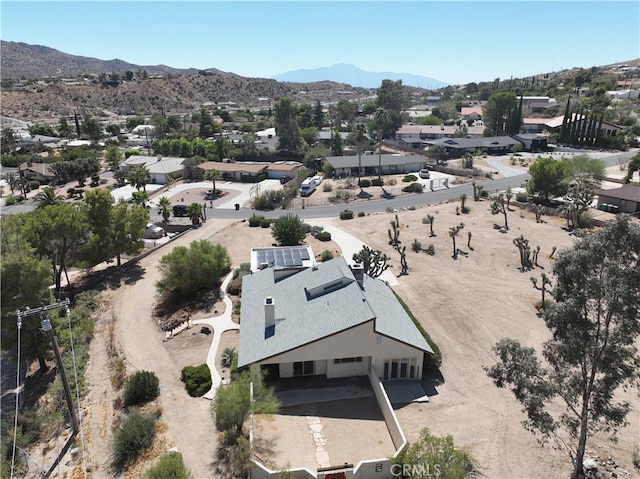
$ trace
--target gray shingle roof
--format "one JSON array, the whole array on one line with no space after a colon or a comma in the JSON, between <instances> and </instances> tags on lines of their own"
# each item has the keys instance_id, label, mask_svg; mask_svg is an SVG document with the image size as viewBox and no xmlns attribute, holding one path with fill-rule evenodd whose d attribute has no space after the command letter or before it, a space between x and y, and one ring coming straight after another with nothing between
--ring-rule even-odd
<instances>
[{"instance_id":1,"label":"gray shingle roof","mask_svg":"<svg viewBox=\"0 0 640 479\"><path fill-rule=\"evenodd\" d=\"M340 257L276 281L273 269L265 269L243 278L239 352L238 365L241 367L299 347L369 321L374 321L374 331L428 352L433 352L386 284L380 280L364 276L363 288L358 284L344 258ZM268 295L274 299L276 321L275 334L265 339L265 317L264 300Z\"/></svg>"},{"instance_id":2,"label":"gray shingle roof","mask_svg":"<svg viewBox=\"0 0 640 479\"><path fill-rule=\"evenodd\" d=\"M424 163L425 159L421 156L413 155L382 154L380 159L382 166L401 165L408 165L420 163ZM358 168L358 155L352 156L337 156L327 157L326 160L335 168ZM363 154L361 157L361 167L378 167L378 154Z\"/></svg>"}]
</instances>

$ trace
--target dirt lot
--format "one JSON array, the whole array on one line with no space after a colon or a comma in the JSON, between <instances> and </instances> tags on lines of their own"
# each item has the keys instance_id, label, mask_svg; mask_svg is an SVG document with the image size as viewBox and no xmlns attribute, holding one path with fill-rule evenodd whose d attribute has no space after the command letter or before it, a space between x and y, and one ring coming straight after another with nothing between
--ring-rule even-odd
<instances>
[{"instance_id":1,"label":"dirt lot","mask_svg":"<svg viewBox=\"0 0 640 479\"><path fill-rule=\"evenodd\" d=\"M548 218L538 225L529 214L515 210L509 213L509 232L501 233L493 224L502 224L503 217L491 215L488 201L468 202L470 214L456 215L457 201L397 213L401 226L400 240L407 246L408 275L398 277L400 285L395 288L443 351L442 379L429 403L405 406L397 411L409 441L415 440L424 426L439 435L453 434L456 444L475 456L481 477L503 479L553 477L566 477L570 462L564 453L551 447L541 448L520 423L525 418L511 392L495 388L482 369L496 362L490 347L505 335L537 348L550 336L533 305L541 294L533 289L529 277L551 269L554 260L547 258L554 246L560 249L570 246L575 239L563 229L564 221ZM113 401L120 394L111 386L114 356L124 358L128 374L137 370L153 370L160 379L161 393L157 407L162 410L159 446L128 477L138 477L162 451L176 446L196 479L211 477L210 467L216 447L216 434L208 400L188 397L180 380L181 368L206 361L210 337L189 329L169 342L149 318L156 301L157 261L173 247L203 238L226 246L235 265L249 261L250 246L270 246L273 240L268 229L248 227L248 223L219 220L209 222L141 260L128 276L122 278L119 289L104 289L102 312L96 328L87 375L90 392L83 405L82 412L87 463L91 466L91 478L110 478L108 465L111 431L115 417ZM335 224L388 255L393 272L400 272L399 255L388 244L387 228L394 217L390 212L346 221L335 220ZM630 426L621 431L617 445L602 435L591 440L587 448L603 459L610 455L632 475L631 452L640 439L640 412L637 407L629 416ZM514 238L522 234L535 246L540 244L539 267L534 272L520 273ZM452 260L452 242L447 230L462 221L465 225L456 244L464 253ZM317 256L324 250L340 251L336 244L308 240ZM410 251L415 237L424 248L433 243L435 256ZM434 215L434 237L429 237L429 227L421 222L428 213ZM223 338L224 347L237 347L233 335ZM52 477L63 478L71 467L64 465ZM625 397L637 405L637 391L631 391ZM34 456L46 463L52 456Z\"/></svg>"}]
</instances>

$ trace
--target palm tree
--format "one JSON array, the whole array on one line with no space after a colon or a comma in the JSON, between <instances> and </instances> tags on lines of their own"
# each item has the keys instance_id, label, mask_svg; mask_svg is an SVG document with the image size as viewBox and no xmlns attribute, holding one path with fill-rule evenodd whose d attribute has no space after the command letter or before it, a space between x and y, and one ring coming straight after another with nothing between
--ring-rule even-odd
<instances>
[{"instance_id":1,"label":"palm tree","mask_svg":"<svg viewBox=\"0 0 640 479\"><path fill-rule=\"evenodd\" d=\"M158 212L162 215L164 223L165 222L167 222L170 216L171 202L166 196L163 196L159 199L158 204Z\"/></svg>"},{"instance_id":2,"label":"palm tree","mask_svg":"<svg viewBox=\"0 0 640 479\"><path fill-rule=\"evenodd\" d=\"M359 162L358 165L358 186L360 186L361 172L361 158L366 140L366 126L362 123L358 123L354 129L355 137L355 144Z\"/></svg>"},{"instance_id":3,"label":"palm tree","mask_svg":"<svg viewBox=\"0 0 640 479\"><path fill-rule=\"evenodd\" d=\"M387 113L383 108L378 108L375 113L375 121L377 129L379 157L378 166L378 179L381 180L381 161L382 143L384 131L384 127L389 115Z\"/></svg>"},{"instance_id":4,"label":"palm tree","mask_svg":"<svg viewBox=\"0 0 640 479\"><path fill-rule=\"evenodd\" d=\"M47 186L40 192L34 197L34 201L35 209L39 209L43 208L47 206L55 205L59 205L64 203L64 199L61 195L57 195L53 187Z\"/></svg>"},{"instance_id":5,"label":"palm tree","mask_svg":"<svg viewBox=\"0 0 640 479\"><path fill-rule=\"evenodd\" d=\"M216 195L216 179L219 179L219 173L216 169L212 169L207 171L204 178L205 180L209 180L213 182L213 188L212 193Z\"/></svg>"},{"instance_id":6,"label":"palm tree","mask_svg":"<svg viewBox=\"0 0 640 479\"><path fill-rule=\"evenodd\" d=\"M152 177L150 171L145 167L137 167L130 171L128 177L129 182L139 191L141 190L146 191L146 184L151 183Z\"/></svg>"},{"instance_id":7,"label":"palm tree","mask_svg":"<svg viewBox=\"0 0 640 479\"><path fill-rule=\"evenodd\" d=\"M139 191L131 193L135 204L145 207L146 203L149 199L149 194L145 191Z\"/></svg>"},{"instance_id":8,"label":"palm tree","mask_svg":"<svg viewBox=\"0 0 640 479\"><path fill-rule=\"evenodd\" d=\"M198 203L191 203L188 208L188 213L193 225L199 225L203 216L203 211L202 206Z\"/></svg>"}]
</instances>

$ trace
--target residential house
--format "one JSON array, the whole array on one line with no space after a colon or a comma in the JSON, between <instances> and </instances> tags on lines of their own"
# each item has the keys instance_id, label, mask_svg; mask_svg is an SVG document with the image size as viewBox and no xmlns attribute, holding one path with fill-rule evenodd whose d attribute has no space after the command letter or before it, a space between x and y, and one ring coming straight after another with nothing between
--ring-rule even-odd
<instances>
[{"instance_id":1,"label":"residential house","mask_svg":"<svg viewBox=\"0 0 640 479\"><path fill-rule=\"evenodd\" d=\"M523 131L527 133L536 133L541 132L556 133L560 133L564 120L564 116L559 116L552 118L523 118ZM620 133L623 129L622 127L606 122L600 123L598 120L597 124L601 135L606 135L615 136ZM572 125L576 120L578 123L578 128L580 128L585 117L589 123L592 119L584 115L575 114L567 121L567 125Z\"/></svg>"},{"instance_id":2,"label":"residential house","mask_svg":"<svg viewBox=\"0 0 640 479\"><path fill-rule=\"evenodd\" d=\"M549 148L547 144L548 140L546 136L535 133L519 133L521 134L512 135L512 137L522 143L524 151L532 152L545 151Z\"/></svg>"},{"instance_id":3,"label":"residential house","mask_svg":"<svg viewBox=\"0 0 640 479\"><path fill-rule=\"evenodd\" d=\"M318 143L326 148L330 149L332 145L332 136L333 132L328 130L322 130L318 132L318 137L317 139ZM339 132L344 145L348 138L349 134L348 132Z\"/></svg>"},{"instance_id":4,"label":"residential house","mask_svg":"<svg viewBox=\"0 0 640 479\"><path fill-rule=\"evenodd\" d=\"M381 168L381 174L401 174L415 172L419 171L425 165L425 160L422 156L416 155L382 154L380 158ZM333 168L336 177L358 177L359 156L355 155L353 156L335 156L326 158ZM363 154L360 161L361 171L361 175L378 175L379 154Z\"/></svg>"},{"instance_id":5,"label":"residential house","mask_svg":"<svg viewBox=\"0 0 640 479\"><path fill-rule=\"evenodd\" d=\"M279 179L287 177L291 178L295 178L298 174L298 170L303 167L303 164L297 161L276 161L269 164L266 168L267 178L272 179Z\"/></svg>"},{"instance_id":6,"label":"residential house","mask_svg":"<svg viewBox=\"0 0 640 479\"><path fill-rule=\"evenodd\" d=\"M43 179L50 182L56 179L56 175L52 168L50 164L44 163L37 163L29 161L23 163L19 165L18 169L19 175L24 175L25 178L30 179Z\"/></svg>"},{"instance_id":7,"label":"residential house","mask_svg":"<svg viewBox=\"0 0 640 479\"><path fill-rule=\"evenodd\" d=\"M434 353L386 283L365 274L361 265L349 266L343 256L282 277L278 273L278 268L266 268L243 277L238 364L240 368L258 364L276 378L317 375L333 378L368 375L371 369L380 380L422 379L424 355Z\"/></svg>"},{"instance_id":8,"label":"residential house","mask_svg":"<svg viewBox=\"0 0 640 479\"><path fill-rule=\"evenodd\" d=\"M446 138L453 138L456 134L460 134L458 125L443 125L402 125L396 132L396 140L407 138L433 139ZM474 138L482 137L484 130L484 126L477 126L467 126L466 136Z\"/></svg>"},{"instance_id":9,"label":"residential house","mask_svg":"<svg viewBox=\"0 0 640 479\"><path fill-rule=\"evenodd\" d=\"M475 106L471 107L461 107L461 118L464 120L481 120L483 116L483 108L480 106Z\"/></svg>"},{"instance_id":10,"label":"residential house","mask_svg":"<svg viewBox=\"0 0 640 479\"><path fill-rule=\"evenodd\" d=\"M625 184L619 188L611 189L601 189L596 191L598 198L597 209L618 213L627 213L640 218L640 186L631 184Z\"/></svg>"},{"instance_id":11,"label":"residential house","mask_svg":"<svg viewBox=\"0 0 640 479\"><path fill-rule=\"evenodd\" d=\"M523 106L527 106L534 113L544 112L545 110L559 106L555 98L551 98L547 96L523 96Z\"/></svg>"},{"instance_id":12,"label":"residential house","mask_svg":"<svg viewBox=\"0 0 640 479\"><path fill-rule=\"evenodd\" d=\"M252 273L257 272L266 268L274 268L274 274L282 277L316 265L316 261L311 247L307 245L301 246L267 247L257 247L251 249L250 264L250 269Z\"/></svg>"},{"instance_id":13,"label":"residential house","mask_svg":"<svg viewBox=\"0 0 640 479\"><path fill-rule=\"evenodd\" d=\"M211 161L197 165L202 169L206 171L217 170L223 179L228 180L242 182L255 182L266 177L266 170L270 163L249 161L241 162L215 162Z\"/></svg>"},{"instance_id":14,"label":"residential house","mask_svg":"<svg viewBox=\"0 0 640 479\"><path fill-rule=\"evenodd\" d=\"M183 177L183 164L185 158L174 157L150 156L132 155L123 162L118 168L127 172L139 167L144 167L148 169L152 177L152 183L160 185L166 184L169 176L175 179Z\"/></svg>"},{"instance_id":15,"label":"residential house","mask_svg":"<svg viewBox=\"0 0 640 479\"><path fill-rule=\"evenodd\" d=\"M431 140L427 142L430 145L439 145L445 148L450 158L462 157L465 153L474 153L479 150L484 153L495 155L507 154L511 152L514 145L524 145L521 141L509 136L501 136L499 137L469 138L444 138L437 140Z\"/></svg>"}]
</instances>

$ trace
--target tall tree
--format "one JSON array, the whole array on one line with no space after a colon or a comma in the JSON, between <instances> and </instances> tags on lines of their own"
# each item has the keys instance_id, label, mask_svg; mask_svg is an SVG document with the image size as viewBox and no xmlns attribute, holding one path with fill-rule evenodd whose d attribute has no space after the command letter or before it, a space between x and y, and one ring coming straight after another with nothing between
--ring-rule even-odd
<instances>
[{"instance_id":1,"label":"tall tree","mask_svg":"<svg viewBox=\"0 0 640 479\"><path fill-rule=\"evenodd\" d=\"M378 178L381 179L381 164L382 144L384 132L384 127L386 122L388 118L388 114L386 112L383 108L378 108L375 112L375 121L377 129L378 143Z\"/></svg>"},{"instance_id":2,"label":"tall tree","mask_svg":"<svg viewBox=\"0 0 640 479\"><path fill-rule=\"evenodd\" d=\"M572 479L585 478L583 462L588 437L598 431L614 432L626 423L626 417L631 408L630 404L616 396L619 389L638 385L640 381L640 358L637 353L636 342L640 333L640 226L625 215L619 215L601 230L586 237L569 250L563 252L553 267L556 283L552 294L555 301L545 310L544 321L554 337L543 345L544 364L538 360L535 350L507 337L493 347L500 361L486 371L498 387L510 387L527 416L524 426L539 436L541 442L552 438L566 449L573 463ZM564 407L559 412L557 399Z\"/></svg>"},{"instance_id":3,"label":"tall tree","mask_svg":"<svg viewBox=\"0 0 640 479\"><path fill-rule=\"evenodd\" d=\"M342 137L338 130L334 130L332 134L331 141L331 151L334 156L342 156L344 153L344 145Z\"/></svg>"},{"instance_id":4,"label":"tall tree","mask_svg":"<svg viewBox=\"0 0 640 479\"><path fill-rule=\"evenodd\" d=\"M141 190L146 191L146 185L152 182L152 177L150 172L147 167L142 166L133 169L130 171L127 178L130 184L131 184L135 187L137 191Z\"/></svg>"},{"instance_id":5,"label":"tall tree","mask_svg":"<svg viewBox=\"0 0 640 479\"><path fill-rule=\"evenodd\" d=\"M49 258L53 268L56 292L60 292L62 272L66 273L69 266L79 259L79 253L87 237L88 222L84 211L71 204L49 206L36 210L24 216L25 226L25 238L34 247L39 258Z\"/></svg>"},{"instance_id":6,"label":"tall tree","mask_svg":"<svg viewBox=\"0 0 640 479\"><path fill-rule=\"evenodd\" d=\"M383 79L380 86L376 91L377 99L376 103L378 107L386 110L389 109L399 113L403 112L406 108L408 101L406 90L401 79L395 81L388 79Z\"/></svg>"},{"instance_id":7,"label":"tall tree","mask_svg":"<svg viewBox=\"0 0 640 479\"><path fill-rule=\"evenodd\" d=\"M113 145L109 147L105 153L105 159L108 166L111 171L117 170L120 165L122 161L122 155L119 150L118 146Z\"/></svg>"},{"instance_id":8,"label":"tall tree","mask_svg":"<svg viewBox=\"0 0 640 479\"><path fill-rule=\"evenodd\" d=\"M162 196L158 201L158 211L162 216L164 222L167 222L170 216L171 212L171 202L168 197Z\"/></svg>"},{"instance_id":9,"label":"tall tree","mask_svg":"<svg viewBox=\"0 0 640 479\"><path fill-rule=\"evenodd\" d=\"M207 170L204 177L206 181L212 181L212 191L215 195L216 191L216 180L220 178L220 175L217 169L212 169L211 170Z\"/></svg>"},{"instance_id":10,"label":"tall tree","mask_svg":"<svg viewBox=\"0 0 640 479\"><path fill-rule=\"evenodd\" d=\"M492 129L494 136L500 136L505 134L508 130L508 120L513 111L516 106L516 97L514 93L510 92L497 92L492 94L483 109L483 121Z\"/></svg>"},{"instance_id":11,"label":"tall tree","mask_svg":"<svg viewBox=\"0 0 640 479\"><path fill-rule=\"evenodd\" d=\"M136 205L129 207L126 202L121 201L112 208L111 225L111 249L112 255L116 257L116 262L117 266L121 266L121 257L123 254L132 255L140 253L144 247L143 236L146 224L149 222L149 211L144 207Z\"/></svg>"},{"instance_id":12,"label":"tall tree","mask_svg":"<svg viewBox=\"0 0 640 479\"><path fill-rule=\"evenodd\" d=\"M527 183L526 187L529 194L542 196L546 202L550 196L557 197L566 194L568 186L567 174L568 172L568 166L566 162L549 157L545 157L538 160L530 165L529 170L531 177Z\"/></svg>"},{"instance_id":13,"label":"tall tree","mask_svg":"<svg viewBox=\"0 0 640 479\"><path fill-rule=\"evenodd\" d=\"M278 149L286 151L295 152L299 151L302 145L302 138L300 134L300 129L297 120L297 109L295 104L289 97L284 97L276 102L274 106L275 114L275 126L278 137Z\"/></svg>"},{"instance_id":14,"label":"tall tree","mask_svg":"<svg viewBox=\"0 0 640 479\"><path fill-rule=\"evenodd\" d=\"M567 199L575 206L574 215L575 213L574 222L577 227L582 227L581 220L582 214L588 210L595 197L596 191L600 186L605 176L605 172L604 163L600 160L583 154L564 160L568 166L567 168L569 181L569 187L567 193Z\"/></svg>"},{"instance_id":15,"label":"tall tree","mask_svg":"<svg viewBox=\"0 0 640 479\"><path fill-rule=\"evenodd\" d=\"M367 139L366 134L366 127L363 123L358 123L354 130L354 137L356 149L356 152L358 156L358 186L360 186L361 172L361 159Z\"/></svg>"}]
</instances>

